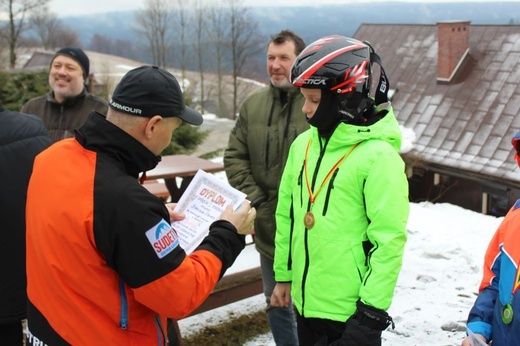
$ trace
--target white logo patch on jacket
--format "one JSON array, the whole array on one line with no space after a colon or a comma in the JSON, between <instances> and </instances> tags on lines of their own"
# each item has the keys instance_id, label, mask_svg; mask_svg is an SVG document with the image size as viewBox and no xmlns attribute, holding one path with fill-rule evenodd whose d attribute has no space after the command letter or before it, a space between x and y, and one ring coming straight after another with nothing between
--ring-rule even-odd
<instances>
[{"instance_id":1,"label":"white logo patch on jacket","mask_svg":"<svg viewBox=\"0 0 520 346\"><path fill-rule=\"evenodd\" d=\"M162 219L159 223L146 232L147 237L154 250L159 258L162 258L168 254L176 248L179 244L179 240L177 235L169 223Z\"/></svg>"}]
</instances>

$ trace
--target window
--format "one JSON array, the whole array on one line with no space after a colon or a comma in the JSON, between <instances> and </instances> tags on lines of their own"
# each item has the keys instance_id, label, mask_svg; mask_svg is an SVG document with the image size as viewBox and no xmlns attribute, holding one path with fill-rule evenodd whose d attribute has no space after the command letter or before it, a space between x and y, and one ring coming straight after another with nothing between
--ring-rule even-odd
<instances>
[{"instance_id":1,"label":"window","mask_svg":"<svg viewBox=\"0 0 520 346\"><path fill-rule=\"evenodd\" d=\"M508 211L510 207L508 199L508 190L501 190L493 188L488 187L484 187L482 195L482 213L487 215L498 216L504 216Z\"/></svg>"}]
</instances>

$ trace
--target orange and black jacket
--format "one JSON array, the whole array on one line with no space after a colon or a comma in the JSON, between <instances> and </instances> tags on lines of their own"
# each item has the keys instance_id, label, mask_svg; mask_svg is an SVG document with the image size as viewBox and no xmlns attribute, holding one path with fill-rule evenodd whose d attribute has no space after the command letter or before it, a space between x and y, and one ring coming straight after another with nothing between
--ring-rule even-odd
<instances>
[{"instance_id":1,"label":"orange and black jacket","mask_svg":"<svg viewBox=\"0 0 520 346\"><path fill-rule=\"evenodd\" d=\"M27 223L28 345L164 345L166 341L166 317L180 319L198 307L208 296L226 269L230 267L245 245L244 236L238 234L231 223L221 220L211 225L209 234L195 251L188 256L179 245L177 237L170 225L169 213L161 200L148 192L137 180L139 174L155 167L160 159L140 143L97 113L92 112L85 124L76 133L75 139L67 139L56 143L36 158L28 190L26 219Z\"/></svg>"}]
</instances>

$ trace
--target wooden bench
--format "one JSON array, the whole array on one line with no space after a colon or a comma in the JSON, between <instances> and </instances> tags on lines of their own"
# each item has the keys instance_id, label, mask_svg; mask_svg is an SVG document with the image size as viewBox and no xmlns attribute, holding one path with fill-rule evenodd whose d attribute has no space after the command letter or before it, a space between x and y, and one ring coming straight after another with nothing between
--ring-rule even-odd
<instances>
[{"instance_id":1,"label":"wooden bench","mask_svg":"<svg viewBox=\"0 0 520 346\"><path fill-rule=\"evenodd\" d=\"M187 317L202 313L259 294L263 292L263 288L260 267L254 268L226 275L219 281L214 290L202 305L194 311ZM171 346L184 346L180 329L176 320L168 320L168 334Z\"/></svg>"},{"instance_id":2,"label":"wooden bench","mask_svg":"<svg viewBox=\"0 0 520 346\"><path fill-rule=\"evenodd\" d=\"M152 180L154 179L150 180L145 180L143 184L143 188L144 187L150 192L160 198L165 202L167 202L168 201L170 197L170 193L165 183L158 180Z\"/></svg>"}]
</instances>

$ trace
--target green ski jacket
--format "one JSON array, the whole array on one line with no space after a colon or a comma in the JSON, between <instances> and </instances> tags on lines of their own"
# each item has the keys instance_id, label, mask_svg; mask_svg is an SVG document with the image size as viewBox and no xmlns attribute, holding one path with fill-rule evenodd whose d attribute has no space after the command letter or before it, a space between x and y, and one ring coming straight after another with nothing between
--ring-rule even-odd
<instances>
[{"instance_id":1,"label":"green ski jacket","mask_svg":"<svg viewBox=\"0 0 520 346\"><path fill-rule=\"evenodd\" d=\"M292 282L291 293L294 304L301 315L307 318L319 318L345 322L356 310L356 302L359 298L365 304L384 310L389 309L400 269L407 235L406 226L409 211L408 186L404 163L398 153L401 143L401 133L393 111L388 104L388 114L371 126L357 126L340 123L329 140L319 137L317 129L313 127L300 135L292 144L281 182L277 207L274 269L276 282ZM306 213L314 222L303 223ZM312 204L311 192L314 197Z\"/></svg>"}]
</instances>

